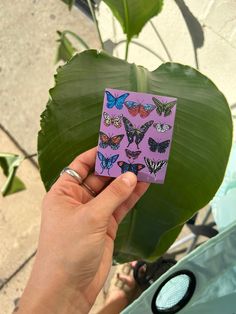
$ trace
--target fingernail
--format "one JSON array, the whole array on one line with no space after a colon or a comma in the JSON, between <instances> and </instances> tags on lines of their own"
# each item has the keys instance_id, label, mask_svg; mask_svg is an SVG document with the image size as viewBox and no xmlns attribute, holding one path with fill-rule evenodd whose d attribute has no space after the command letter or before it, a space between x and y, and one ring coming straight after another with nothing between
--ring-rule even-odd
<instances>
[{"instance_id":1,"label":"fingernail","mask_svg":"<svg viewBox=\"0 0 236 314\"><path fill-rule=\"evenodd\" d=\"M137 182L137 178L135 174L131 172L126 172L128 173L123 174L121 180L122 178L122 180L127 187L131 187L132 186Z\"/></svg>"}]
</instances>

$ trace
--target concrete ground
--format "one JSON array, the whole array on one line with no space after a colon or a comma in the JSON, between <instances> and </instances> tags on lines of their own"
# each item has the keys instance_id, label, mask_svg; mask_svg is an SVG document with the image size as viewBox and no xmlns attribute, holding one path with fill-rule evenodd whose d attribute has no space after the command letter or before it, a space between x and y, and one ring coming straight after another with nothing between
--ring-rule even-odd
<instances>
[{"instance_id":1,"label":"concrete ground","mask_svg":"<svg viewBox=\"0 0 236 314\"><path fill-rule=\"evenodd\" d=\"M57 38L56 30L70 29L85 38L90 46L95 48L99 47L94 26L88 18L75 7L70 14L65 6L60 0L23 0L15 1L1 0L0 5L0 99L1 125L6 129L7 133L0 128L0 151L21 154L31 154L36 152L37 133L39 129L40 113L44 110L48 97L48 89L54 85L53 75L56 69L55 60L57 46L55 42ZM40 220L40 205L45 192L36 165L29 160L25 160L18 172L19 177L25 182L27 189L22 192L14 194L5 198L0 197L0 313L7 314L11 313L17 300L21 295L31 269L37 244ZM233 77L227 77L233 67L235 52L235 42L230 42L234 35L232 30L232 36L224 39L221 30L216 30L213 21L215 17L211 14L208 20L208 30L209 42L213 45L215 36L219 42L221 37L224 50L228 52L228 57L231 62L226 68L227 75L222 78L220 74L219 63L216 68L211 63L204 67L204 72L212 71L213 77L219 84L231 104L235 102L235 89L232 88ZM112 269L112 273L106 285L100 295L91 313L96 313L104 303L105 297L112 281L116 277L112 276L118 269ZM136 58L140 51L132 49L130 57L132 60ZM109 35L105 13L101 10L101 16L105 14L103 27ZM150 56L140 54L144 60L152 62ZM195 11L197 11L197 1L193 0ZM4 179L0 172L0 186ZM168 40L174 43L174 38L170 36ZM201 53L207 59L203 49ZM182 29L180 36L186 31ZM231 1L225 1L226 5ZM181 48L178 52L181 56ZM184 234L189 233L185 229ZM229 27L232 22L227 23ZM104 30L102 35L106 35ZM209 54L213 52L209 49Z\"/></svg>"},{"instance_id":2,"label":"concrete ground","mask_svg":"<svg viewBox=\"0 0 236 314\"><path fill-rule=\"evenodd\" d=\"M0 4L0 109L1 125L10 133L10 137L0 128L0 151L21 154L31 154L36 152L37 142L37 133L39 129L40 114L44 110L48 97L48 91L54 84L54 75L57 65L55 64L57 48L56 41L58 37L55 31L68 29L76 32L82 37L86 38L87 43L92 47L99 48L94 26L91 20L75 7L70 13L65 4L58 0L27 0L13 1L2 0ZM20 297L30 272L37 243L40 219L40 205L45 192L38 170L30 161L26 159L19 169L18 174L28 188L22 192L14 194L5 198L0 197L0 235L1 239L0 246L0 314L10 314L14 308L14 302ZM0 172L0 185L2 185L4 178ZM20 148L14 144L15 140L20 144Z\"/></svg>"},{"instance_id":3,"label":"concrete ground","mask_svg":"<svg viewBox=\"0 0 236 314\"><path fill-rule=\"evenodd\" d=\"M95 28L91 20L76 8L69 12L66 6L62 1L56 0L26 0L14 1L2 0L0 3L0 88L1 124L9 131L28 153L32 153L36 152L37 139L37 133L39 129L40 114L45 109L45 105L48 99L48 91L54 84L54 74L57 67L55 64L57 49L56 41L58 37L55 31L68 29L77 33L86 40L91 47L98 48L98 45Z\"/></svg>"}]
</instances>

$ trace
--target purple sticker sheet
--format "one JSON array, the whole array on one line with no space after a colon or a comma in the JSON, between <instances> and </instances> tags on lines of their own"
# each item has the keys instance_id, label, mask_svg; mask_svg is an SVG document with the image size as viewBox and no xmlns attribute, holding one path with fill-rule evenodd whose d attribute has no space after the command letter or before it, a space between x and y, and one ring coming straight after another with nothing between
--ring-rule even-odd
<instances>
[{"instance_id":1,"label":"purple sticker sheet","mask_svg":"<svg viewBox=\"0 0 236 314\"><path fill-rule=\"evenodd\" d=\"M95 174L104 176L116 177L125 172L131 171L137 175L139 181L163 184L166 174L173 132L177 101L176 98L143 93L119 90L107 88L104 94L103 110L102 115L99 135L98 148L95 167Z\"/></svg>"}]
</instances>

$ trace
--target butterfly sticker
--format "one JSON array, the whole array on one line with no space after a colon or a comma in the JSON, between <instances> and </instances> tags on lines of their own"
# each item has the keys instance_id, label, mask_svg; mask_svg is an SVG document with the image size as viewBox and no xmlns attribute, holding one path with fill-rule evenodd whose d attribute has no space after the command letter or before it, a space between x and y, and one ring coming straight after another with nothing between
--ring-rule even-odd
<instances>
[{"instance_id":1,"label":"butterfly sticker","mask_svg":"<svg viewBox=\"0 0 236 314\"><path fill-rule=\"evenodd\" d=\"M171 140L167 140L162 142L157 142L152 138L150 137L148 140L149 148L152 152L165 153L168 147L169 147L170 141Z\"/></svg>"},{"instance_id":2,"label":"butterfly sticker","mask_svg":"<svg viewBox=\"0 0 236 314\"><path fill-rule=\"evenodd\" d=\"M113 96L109 91L105 91L105 92L107 96L107 108L111 109L112 108L115 106L118 110L121 110L123 107L124 102L129 95L129 93L126 93L121 95L117 97Z\"/></svg>"},{"instance_id":3,"label":"butterfly sticker","mask_svg":"<svg viewBox=\"0 0 236 314\"><path fill-rule=\"evenodd\" d=\"M172 111L171 112L172 108L176 105L176 100L174 101L172 101L168 103L161 102L160 100L154 97L152 98L154 102L156 105L156 110L158 115L161 116L163 113L165 117L170 115Z\"/></svg>"},{"instance_id":4,"label":"butterfly sticker","mask_svg":"<svg viewBox=\"0 0 236 314\"><path fill-rule=\"evenodd\" d=\"M108 127L111 125L113 125L117 128L120 128L122 125L122 117L123 117L122 115L116 116L111 116L107 113L105 112L103 113L104 121L104 125Z\"/></svg>"},{"instance_id":5,"label":"butterfly sticker","mask_svg":"<svg viewBox=\"0 0 236 314\"><path fill-rule=\"evenodd\" d=\"M124 136L123 134L117 135L111 137L104 133L104 132L101 131L99 132L100 140L99 146L102 148L107 148L109 146L112 148L110 149L117 150L120 146L120 144Z\"/></svg>"},{"instance_id":6,"label":"butterfly sticker","mask_svg":"<svg viewBox=\"0 0 236 314\"><path fill-rule=\"evenodd\" d=\"M144 124L139 128L135 127L126 117L123 117L123 120L127 136L128 140L129 143L127 147L129 147L129 145L135 141L136 146L137 144L137 149L139 149L139 144L142 140L143 139L145 134L150 127L153 123L154 122L153 120L149 121Z\"/></svg>"},{"instance_id":7,"label":"butterfly sticker","mask_svg":"<svg viewBox=\"0 0 236 314\"><path fill-rule=\"evenodd\" d=\"M117 163L118 165L121 169L121 173L124 173L128 171L132 172L136 175L138 175L138 171L142 170L145 166L146 165L140 164L136 164L128 163L124 161L118 161Z\"/></svg>"},{"instance_id":8,"label":"butterfly sticker","mask_svg":"<svg viewBox=\"0 0 236 314\"><path fill-rule=\"evenodd\" d=\"M143 104L132 101L127 101L124 103L126 108L127 108L129 112L132 116L136 116L139 112L141 118L146 118L156 107L155 105L151 104Z\"/></svg>"},{"instance_id":9,"label":"butterfly sticker","mask_svg":"<svg viewBox=\"0 0 236 314\"><path fill-rule=\"evenodd\" d=\"M158 132L162 133L166 132L172 128L172 126L168 124L162 123L164 124L160 123L154 123L153 126L157 131Z\"/></svg>"},{"instance_id":10,"label":"butterfly sticker","mask_svg":"<svg viewBox=\"0 0 236 314\"><path fill-rule=\"evenodd\" d=\"M109 171L112 167L113 165L117 160L119 156L119 154L114 155L108 158L104 156L101 152L98 151L97 153L98 157L101 162L100 165L102 169L101 173L100 173L101 175L106 168L107 170L108 175L110 175Z\"/></svg>"},{"instance_id":11,"label":"butterfly sticker","mask_svg":"<svg viewBox=\"0 0 236 314\"><path fill-rule=\"evenodd\" d=\"M136 151L132 151L128 149L125 149L126 156L130 159L133 159L134 160L138 158L141 153L141 152L140 150Z\"/></svg>"},{"instance_id":12,"label":"butterfly sticker","mask_svg":"<svg viewBox=\"0 0 236 314\"><path fill-rule=\"evenodd\" d=\"M167 164L167 160L163 160L155 161L150 159L146 157L144 157L144 160L150 173L150 174L154 174L156 177L157 172L161 170L163 166Z\"/></svg>"}]
</instances>

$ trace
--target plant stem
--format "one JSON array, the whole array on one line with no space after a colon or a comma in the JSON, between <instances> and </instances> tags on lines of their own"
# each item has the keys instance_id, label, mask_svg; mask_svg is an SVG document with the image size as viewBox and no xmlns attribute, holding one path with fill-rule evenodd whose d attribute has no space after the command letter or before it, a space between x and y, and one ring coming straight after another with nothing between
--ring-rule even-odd
<instances>
[{"instance_id":1,"label":"plant stem","mask_svg":"<svg viewBox=\"0 0 236 314\"><path fill-rule=\"evenodd\" d=\"M198 54L196 46L195 48L193 44L194 56L196 69L200 70L199 69Z\"/></svg>"},{"instance_id":2,"label":"plant stem","mask_svg":"<svg viewBox=\"0 0 236 314\"><path fill-rule=\"evenodd\" d=\"M130 42L127 38L126 40L126 44L125 55L125 59L127 62L128 56L129 46Z\"/></svg>"},{"instance_id":3,"label":"plant stem","mask_svg":"<svg viewBox=\"0 0 236 314\"><path fill-rule=\"evenodd\" d=\"M93 18L93 22L94 21L97 32L99 38L100 44L102 49L104 50L104 43L103 43L100 31L98 24L98 22L96 18L95 12L91 2L91 0L87 0L89 7L90 10Z\"/></svg>"},{"instance_id":4,"label":"plant stem","mask_svg":"<svg viewBox=\"0 0 236 314\"><path fill-rule=\"evenodd\" d=\"M68 30L66 30L62 32L62 36L66 34L69 34L78 40L81 45L86 49L90 49L90 48L87 44L80 36L73 32Z\"/></svg>"},{"instance_id":5,"label":"plant stem","mask_svg":"<svg viewBox=\"0 0 236 314\"><path fill-rule=\"evenodd\" d=\"M124 0L122 1L124 10L125 18L125 29L126 29L125 33L127 34L126 41L125 60L127 61L128 57L129 46L131 38L127 36L129 36L129 12L127 2L127 0Z\"/></svg>"},{"instance_id":6,"label":"plant stem","mask_svg":"<svg viewBox=\"0 0 236 314\"><path fill-rule=\"evenodd\" d=\"M130 44L131 43L141 47L149 52L159 59L162 62L166 62L163 58L154 51L148 47L138 42L131 40ZM127 42L126 40L123 40L119 41L116 45L116 47L121 44L126 43L126 51L127 49Z\"/></svg>"},{"instance_id":7,"label":"plant stem","mask_svg":"<svg viewBox=\"0 0 236 314\"><path fill-rule=\"evenodd\" d=\"M166 45L165 44L165 43L160 35L152 21L150 21L150 23L154 31L162 45L170 61L173 61L168 49Z\"/></svg>"},{"instance_id":8,"label":"plant stem","mask_svg":"<svg viewBox=\"0 0 236 314\"><path fill-rule=\"evenodd\" d=\"M150 48L138 42L134 41L132 41L132 43L143 48L148 51L154 55L163 62L166 62L166 60L164 59L158 54Z\"/></svg>"}]
</instances>

